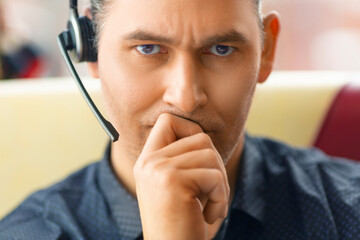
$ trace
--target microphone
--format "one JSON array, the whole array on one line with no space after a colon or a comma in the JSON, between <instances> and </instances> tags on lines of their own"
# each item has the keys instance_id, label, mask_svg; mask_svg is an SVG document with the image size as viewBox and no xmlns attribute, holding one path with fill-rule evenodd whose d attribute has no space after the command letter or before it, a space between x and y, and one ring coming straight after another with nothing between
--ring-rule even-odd
<instances>
[{"instance_id":1,"label":"microphone","mask_svg":"<svg viewBox=\"0 0 360 240\"><path fill-rule=\"evenodd\" d=\"M57 40L58 45L59 49L68 69L76 83L82 95L85 99L88 105L107 134L111 138L112 142L116 142L119 138L119 134L110 122L105 119L100 112L92 100L90 96L86 90L80 78L77 73L75 68L67 51L73 49L71 45L71 39L70 32L67 30L58 35Z\"/></svg>"}]
</instances>

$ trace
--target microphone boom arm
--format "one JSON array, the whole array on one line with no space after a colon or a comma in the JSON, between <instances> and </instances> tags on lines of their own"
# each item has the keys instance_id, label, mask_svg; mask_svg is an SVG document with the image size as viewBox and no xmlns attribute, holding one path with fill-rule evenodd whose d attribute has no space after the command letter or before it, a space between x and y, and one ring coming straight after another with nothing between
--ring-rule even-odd
<instances>
[{"instance_id":1,"label":"microphone boom arm","mask_svg":"<svg viewBox=\"0 0 360 240\"><path fill-rule=\"evenodd\" d=\"M81 93L85 99L88 105L107 134L110 138L111 138L112 142L116 142L119 138L119 134L110 122L105 119L95 105L90 96L86 90L80 78L77 73L75 68L71 61L70 57L67 51L68 51L67 43L66 39L67 37L68 31L66 31L57 36L57 42L62 56L68 68L68 69L76 83Z\"/></svg>"}]
</instances>

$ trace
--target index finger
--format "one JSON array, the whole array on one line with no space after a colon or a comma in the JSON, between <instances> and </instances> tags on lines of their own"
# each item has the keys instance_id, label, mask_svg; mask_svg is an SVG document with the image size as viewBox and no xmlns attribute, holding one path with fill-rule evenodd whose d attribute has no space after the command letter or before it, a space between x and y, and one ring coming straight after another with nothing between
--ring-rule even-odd
<instances>
[{"instance_id":1,"label":"index finger","mask_svg":"<svg viewBox=\"0 0 360 240\"><path fill-rule=\"evenodd\" d=\"M203 132L202 128L196 123L186 119L167 113L162 113L158 118L154 126L149 135L142 152L146 153L158 150L174 142L179 139L194 135L195 134Z\"/></svg>"}]
</instances>

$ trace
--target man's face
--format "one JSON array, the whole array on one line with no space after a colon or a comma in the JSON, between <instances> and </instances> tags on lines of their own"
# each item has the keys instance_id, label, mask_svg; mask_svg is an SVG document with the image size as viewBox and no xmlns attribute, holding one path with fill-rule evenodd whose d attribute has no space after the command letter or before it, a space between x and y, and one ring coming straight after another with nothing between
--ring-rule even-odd
<instances>
[{"instance_id":1,"label":"man's face","mask_svg":"<svg viewBox=\"0 0 360 240\"><path fill-rule=\"evenodd\" d=\"M170 113L197 122L209 136L225 162L238 144L258 78L261 58L261 36L254 7L251 0L120 0L113 3L106 17L99 42L98 73L102 83L102 90L109 119L120 134L120 139L115 145L132 158L137 159L155 122L161 113Z\"/></svg>"}]
</instances>

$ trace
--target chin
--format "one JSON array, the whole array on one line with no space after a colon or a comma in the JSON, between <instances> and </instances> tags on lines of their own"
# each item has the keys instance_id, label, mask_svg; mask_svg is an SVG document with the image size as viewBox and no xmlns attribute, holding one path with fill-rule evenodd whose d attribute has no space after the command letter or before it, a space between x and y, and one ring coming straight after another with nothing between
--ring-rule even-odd
<instances>
[{"instance_id":1,"label":"chin","mask_svg":"<svg viewBox=\"0 0 360 240\"><path fill-rule=\"evenodd\" d=\"M221 156L224 163L226 165L233 156L234 154L238 154L236 150L240 147L242 147L243 141L243 134L241 134L235 135L231 134L232 136L225 138L216 138L216 136L214 136L214 138L210 135L215 147Z\"/></svg>"}]
</instances>

